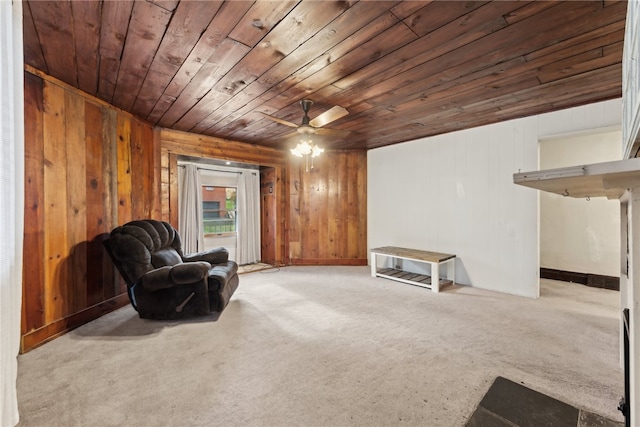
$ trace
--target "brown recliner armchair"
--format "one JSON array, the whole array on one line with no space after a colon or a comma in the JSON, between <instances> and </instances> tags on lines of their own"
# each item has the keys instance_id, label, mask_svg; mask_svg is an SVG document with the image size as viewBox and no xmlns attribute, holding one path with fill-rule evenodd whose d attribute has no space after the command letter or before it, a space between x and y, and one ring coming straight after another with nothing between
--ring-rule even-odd
<instances>
[{"instance_id":1,"label":"brown recliner armchair","mask_svg":"<svg viewBox=\"0 0 640 427\"><path fill-rule=\"evenodd\" d=\"M236 263L228 260L228 251L222 247L191 255L183 255L180 236L168 222L147 219L134 221L114 229L104 244L112 260L127 284L129 299L141 318L154 319L174 319L208 315L214 312L222 312L237 288L239 281L237 273L238 267Z\"/></svg>"}]
</instances>

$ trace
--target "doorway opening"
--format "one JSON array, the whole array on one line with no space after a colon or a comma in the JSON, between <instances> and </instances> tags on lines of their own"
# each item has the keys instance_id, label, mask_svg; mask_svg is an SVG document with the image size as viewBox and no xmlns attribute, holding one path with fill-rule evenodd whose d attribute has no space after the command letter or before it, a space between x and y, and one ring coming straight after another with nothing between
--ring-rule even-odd
<instances>
[{"instance_id":1,"label":"doorway opening","mask_svg":"<svg viewBox=\"0 0 640 427\"><path fill-rule=\"evenodd\" d=\"M179 229L183 238L183 249L186 253L203 251L217 247L225 247L229 253L229 259L241 265L261 263L261 242L260 175L258 166L225 163L212 159L178 159L178 201L180 214Z\"/></svg>"},{"instance_id":2,"label":"doorway opening","mask_svg":"<svg viewBox=\"0 0 640 427\"><path fill-rule=\"evenodd\" d=\"M619 289L620 264L620 208L618 200L609 200L603 197L579 199L546 192L539 192L539 219L540 279L551 279L584 284L590 286L611 289ZM621 150L621 131L617 129L602 129L580 134L564 135L539 140L539 169L543 170L620 160L622 155Z\"/></svg>"}]
</instances>

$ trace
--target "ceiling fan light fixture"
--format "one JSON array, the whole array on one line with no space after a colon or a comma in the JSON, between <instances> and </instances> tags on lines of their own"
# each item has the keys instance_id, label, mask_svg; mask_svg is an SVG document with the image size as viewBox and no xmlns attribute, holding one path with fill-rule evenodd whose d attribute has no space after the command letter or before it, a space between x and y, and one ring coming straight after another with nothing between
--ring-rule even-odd
<instances>
[{"instance_id":1,"label":"ceiling fan light fixture","mask_svg":"<svg viewBox=\"0 0 640 427\"><path fill-rule=\"evenodd\" d=\"M306 172L309 172L309 159L311 159L311 169L313 169L313 158L320 156L325 150L312 142L311 137L306 139L302 139L294 148L290 150L293 155L300 158L304 157L306 164Z\"/></svg>"},{"instance_id":2,"label":"ceiling fan light fixture","mask_svg":"<svg viewBox=\"0 0 640 427\"><path fill-rule=\"evenodd\" d=\"M317 157L324 152L324 149L315 144L313 144L312 140L308 139L302 139L294 148L290 150L293 155L297 157L302 157L306 156Z\"/></svg>"},{"instance_id":3,"label":"ceiling fan light fixture","mask_svg":"<svg viewBox=\"0 0 640 427\"><path fill-rule=\"evenodd\" d=\"M309 144L304 141L303 141L290 150L293 155L297 157L302 157L306 155L309 155L311 151L311 148Z\"/></svg>"},{"instance_id":4,"label":"ceiling fan light fixture","mask_svg":"<svg viewBox=\"0 0 640 427\"><path fill-rule=\"evenodd\" d=\"M312 153L311 157L317 157L324 152L324 149L316 145L315 144L312 148Z\"/></svg>"}]
</instances>

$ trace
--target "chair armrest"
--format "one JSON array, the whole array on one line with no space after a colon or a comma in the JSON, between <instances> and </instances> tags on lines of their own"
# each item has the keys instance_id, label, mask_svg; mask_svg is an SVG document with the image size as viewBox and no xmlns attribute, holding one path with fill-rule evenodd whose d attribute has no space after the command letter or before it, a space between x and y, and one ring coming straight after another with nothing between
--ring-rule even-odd
<instances>
[{"instance_id":1,"label":"chair armrest","mask_svg":"<svg viewBox=\"0 0 640 427\"><path fill-rule=\"evenodd\" d=\"M211 268L208 273L209 277L208 281L210 290L215 290L217 291L225 287L227 283L237 272L238 268L237 263L231 261L215 265Z\"/></svg>"},{"instance_id":2,"label":"chair armrest","mask_svg":"<svg viewBox=\"0 0 640 427\"><path fill-rule=\"evenodd\" d=\"M152 291L174 287L178 285L192 284L201 281L205 280L212 265L207 262L191 262L178 264L174 266L166 266L147 272L142 278L142 285L147 290Z\"/></svg>"},{"instance_id":3,"label":"chair armrest","mask_svg":"<svg viewBox=\"0 0 640 427\"><path fill-rule=\"evenodd\" d=\"M180 285L193 283L207 278L208 272L211 267L210 263L202 261L198 262L193 262L178 264L171 269L170 275L173 282Z\"/></svg>"},{"instance_id":4,"label":"chair armrest","mask_svg":"<svg viewBox=\"0 0 640 427\"><path fill-rule=\"evenodd\" d=\"M209 250L193 254L185 255L183 257L183 262L190 262L203 261L207 262L211 264L219 264L228 261L229 253L227 249L223 247L217 247Z\"/></svg>"}]
</instances>

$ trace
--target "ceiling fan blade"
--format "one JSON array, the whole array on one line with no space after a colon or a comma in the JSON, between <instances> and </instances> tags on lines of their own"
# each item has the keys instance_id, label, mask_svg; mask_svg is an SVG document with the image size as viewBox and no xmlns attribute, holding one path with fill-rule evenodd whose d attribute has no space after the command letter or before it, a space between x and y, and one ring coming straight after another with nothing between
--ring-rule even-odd
<instances>
[{"instance_id":1,"label":"ceiling fan blade","mask_svg":"<svg viewBox=\"0 0 640 427\"><path fill-rule=\"evenodd\" d=\"M315 131L316 134L321 135L331 136L338 137L344 137L351 133L350 131L346 130L333 129L325 128L316 128Z\"/></svg>"},{"instance_id":2,"label":"ceiling fan blade","mask_svg":"<svg viewBox=\"0 0 640 427\"><path fill-rule=\"evenodd\" d=\"M321 114L309 122L310 125L317 128L321 127L331 122L336 120L349 114L345 108L339 106L335 106Z\"/></svg>"},{"instance_id":3,"label":"ceiling fan blade","mask_svg":"<svg viewBox=\"0 0 640 427\"><path fill-rule=\"evenodd\" d=\"M259 112L263 115L270 120L288 126L295 128L299 127L295 124L285 120L272 116L262 112Z\"/></svg>"}]
</instances>

